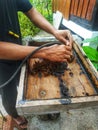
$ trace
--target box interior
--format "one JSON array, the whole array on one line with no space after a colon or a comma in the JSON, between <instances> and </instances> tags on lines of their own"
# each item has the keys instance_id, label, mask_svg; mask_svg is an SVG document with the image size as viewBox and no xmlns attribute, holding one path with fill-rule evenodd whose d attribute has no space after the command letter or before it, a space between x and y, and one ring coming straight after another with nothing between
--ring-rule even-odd
<instances>
[{"instance_id":1,"label":"box interior","mask_svg":"<svg viewBox=\"0 0 98 130\"><path fill-rule=\"evenodd\" d=\"M25 87L24 92L24 99L27 100L38 100L59 99L70 97L71 98L78 97L82 97L93 96L98 95L98 89L95 82L90 75L90 74L83 64L83 63L75 49L73 49L73 52L74 58L72 62L67 64L67 69L65 69L63 74L59 76L56 76L48 72L50 61L49 63L46 61L42 59L36 58L30 58L27 63L26 66L26 72L24 86ZM33 41L28 43L31 46L39 46L46 43L47 42L35 42ZM56 68L61 64L57 63ZM46 70L43 70L43 66L44 68ZM43 64L44 62L44 66ZM64 65L66 65L65 63ZM60 69L62 69L61 67ZM37 68L37 72L36 70ZM81 54L82 56L82 53ZM36 66L38 67L35 67ZM64 85L61 85L62 84Z\"/></svg>"}]
</instances>

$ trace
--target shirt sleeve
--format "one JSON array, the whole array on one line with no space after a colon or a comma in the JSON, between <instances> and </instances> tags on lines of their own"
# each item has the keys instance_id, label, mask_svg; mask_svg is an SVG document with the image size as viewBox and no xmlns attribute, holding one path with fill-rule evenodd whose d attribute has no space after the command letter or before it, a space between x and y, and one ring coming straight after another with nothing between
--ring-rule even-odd
<instances>
[{"instance_id":1,"label":"shirt sleeve","mask_svg":"<svg viewBox=\"0 0 98 130\"><path fill-rule=\"evenodd\" d=\"M16 0L17 4L17 10L20 11L24 12L24 13L29 11L32 7L32 4L28 1L30 0Z\"/></svg>"}]
</instances>

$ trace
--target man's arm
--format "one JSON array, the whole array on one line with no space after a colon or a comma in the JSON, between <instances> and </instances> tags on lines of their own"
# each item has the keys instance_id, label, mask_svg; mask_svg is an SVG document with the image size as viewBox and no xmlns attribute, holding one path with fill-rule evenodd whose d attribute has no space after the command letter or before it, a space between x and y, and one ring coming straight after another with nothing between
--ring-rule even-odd
<instances>
[{"instance_id":1,"label":"man's arm","mask_svg":"<svg viewBox=\"0 0 98 130\"><path fill-rule=\"evenodd\" d=\"M66 44L69 44L69 46L61 45L56 45L48 47L45 47L34 54L33 57L37 57L47 59L51 61L55 61L59 62L68 61L66 60L70 59L72 46L72 37L69 31L67 30L56 30L42 15L33 8L31 8L26 14L31 20L34 23L39 27L44 30L48 32L49 33L53 34L58 40ZM36 49L36 47L26 46L19 45L11 43L5 42L7 43L1 42L0 43L0 59L16 60L20 60L25 58L28 55L35 49ZM66 41L66 37L68 38Z\"/></svg>"},{"instance_id":2,"label":"man's arm","mask_svg":"<svg viewBox=\"0 0 98 130\"><path fill-rule=\"evenodd\" d=\"M32 50L33 52L33 50L35 47L24 46L12 43L6 42L2 42L1 40L0 45L0 59L16 60L20 60L25 58Z\"/></svg>"},{"instance_id":3,"label":"man's arm","mask_svg":"<svg viewBox=\"0 0 98 130\"><path fill-rule=\"evenodd\" d=\"M43 17L36 9L32 7L27 13L25 13L27 16L31 21L33 23L38 27L43 30L51 34L55 35L56 29Z\"/></svg>"},{"instance_id":4,"label":"man's arm","mask_svg":"<svg viewBox=\"0 0 98 130\"><path fill-rule=\"evenodd\" d=\"M53 27L39 12L34 8L32 7L29 11L24 14L28 15L26 16L29 17L30 20L38 27L49 33L53 35L60 41L68 45L72 46L73 39L71 33L70 35L70 31L66 30L58 30Z\"/></svg>"},{"instance_id":5,"label":"man's arm","mask_svg":"<svg viewBox=\"0 0 98 130\"><path fill-rule=\"evenodd\" d=\"M61 62L68 61L66 60L70 59L71 53L71 48L70 46L60 45L52 45L54 46L46 47L45 47L35 53L32 57L35 58L42 58L52 61ZM21 60L23 59L28 55L35 49L38 47L28 46L24 46L16 44L5 42L7 43L1 42L0 43L0 59L15 60Z\"/></svg>"}]
</instances>

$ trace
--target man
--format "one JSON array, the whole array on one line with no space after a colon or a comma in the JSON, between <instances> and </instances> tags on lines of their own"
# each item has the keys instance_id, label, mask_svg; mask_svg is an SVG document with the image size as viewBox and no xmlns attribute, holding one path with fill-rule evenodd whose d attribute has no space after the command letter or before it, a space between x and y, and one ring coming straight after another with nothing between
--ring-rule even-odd
<instances>
[{"instance_id":1,"label":"man","mask_svg":"<svg viewBox=\"0 0 98 130\"><path fill-rule=\"evenodd\" d=\"M43 58L51 61L62 62L67 61L70 59L72 46L72 41L73 43L72 37L69 31L67 30L57 30L35 9L32 6L28 0L0 0L0 85L7 81L12 75L15 71L18 66L23 59L35 49L37 48L35 47L27 46L23 46L22 43L20 30L17 13L18 11L22 11L35 25L47 32L52 34L53 35L60 41L63 43L65 43L65 45L54 45L49 47L45 47L37 52L32 56L32 58L35 57ZM3 88L1 88L2 101L5 109L9 115L13 117L17 124L19 124L21 128L26 128L27 126L27 122L25 118L18 115L18 114L15 107L16 103L17 93L17 88L19 77L19 72L16 77L8 84Z\"/></svg>"}]
</instances>

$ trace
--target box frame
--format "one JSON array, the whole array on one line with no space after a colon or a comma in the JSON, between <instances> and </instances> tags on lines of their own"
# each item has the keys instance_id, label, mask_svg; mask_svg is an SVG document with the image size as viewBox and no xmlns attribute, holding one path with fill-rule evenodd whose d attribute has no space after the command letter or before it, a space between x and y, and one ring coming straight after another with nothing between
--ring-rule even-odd
<instances>
[{"instance_id":1,"label":"box frame","mask_svg":"<svg viewBox=\"0 0 98 130\"><path fill-rule=\"evenodd\" d=\"M23 98L24 96L24 89L26 88L24 88L26 72L26 64L24 65L23 66L21 70L20 80L19 84L17 100L16 107L19 114L23 115L40 114L51 113L61 111L65 111L71 109L83 108L88 107L98 106L98 97L97 95L95 96L81 97L71 98L71 102L70 103L69 99L57 99L41 100L27 101ZM88 70L92 79L94 80L97 90L98 88L98 73L97 71L89 59L87 58L85 53L79 44L75 41L73 45L73 47L78 54L81 59L82 59L83 63ZM28 41L26 41L26 45L28 45Z\"/></svg>"}]
</instances>

